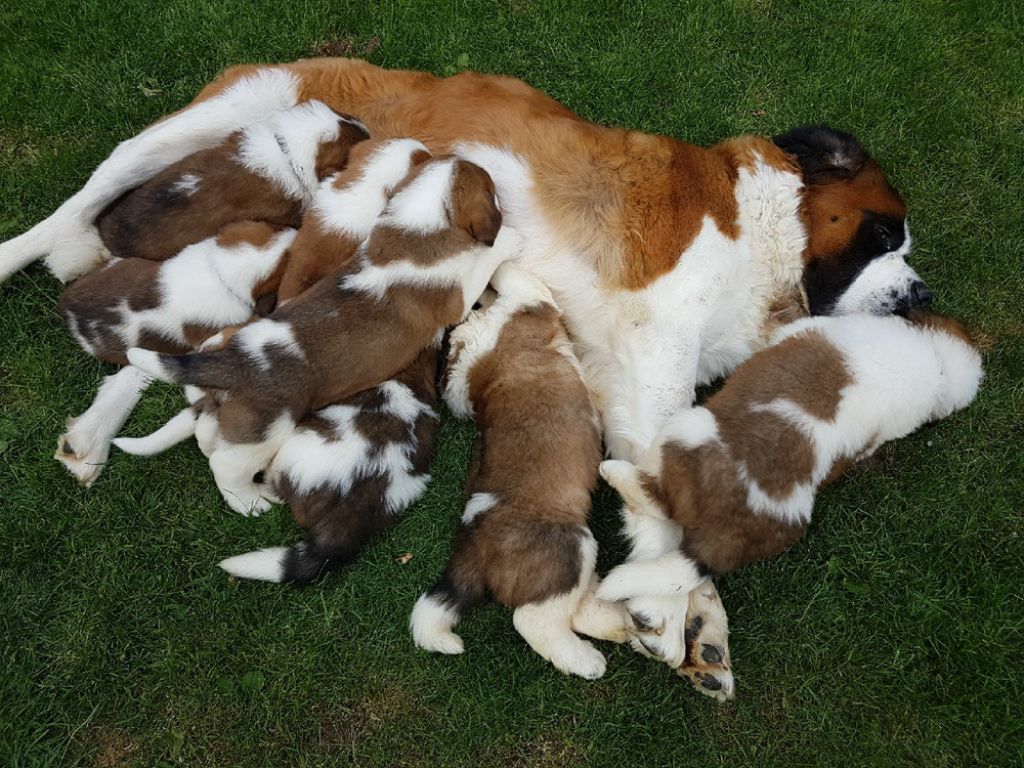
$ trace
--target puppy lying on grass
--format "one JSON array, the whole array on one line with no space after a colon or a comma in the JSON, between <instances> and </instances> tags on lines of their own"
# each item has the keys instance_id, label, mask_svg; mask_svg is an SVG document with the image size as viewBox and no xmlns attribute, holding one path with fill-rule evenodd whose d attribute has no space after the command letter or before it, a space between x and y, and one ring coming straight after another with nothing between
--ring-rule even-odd
<instances>
[{"instance_id":1,"label":"puppy lying on grass","mask_svg":"<svg viewBox=\"0 0 1024 768\"><path fill-rule=\"evenodd\" d=\"M369 540L395 522L424 492L430 479L428 472L439 428L437 384L439 345L434 343L424 349L409 368L377 387L327 407L302 420L283 445L264 474L265 498L276 498L289 506L297 522L307 531L307 541L288 547L273 547L229 558L219 565L231 574L240 577L306 585L354 561ZM218 449L218 395L188 387L192 404L156 432L143 438L117 438L113 444L133 455L153 455L194 434L207 457Z\"/></svg>"},{"instance_id":2,"label":"puppy lying on grass","mask_svg":"<svg viewBox=\"0 0 1024 768\"><path fill-rule=\"evenodd\" d=\"M163 260L172 257L188 245L215 235L226 224L247 219L298 228L304 211L321 181L345 168L351 148L369 136L359 121L337 114L321 102L311 101L273 114L266 120L234 133L217 146L190 154L116 200L96 220L103 246L115 257Z\"/></svg>"},{"instance_id":3,"label":"puppy lying on grass","mask_svg":"<svg viewBox=\"0 0 1024 768\"><path fill-rule=\"evenodd\" d=\"M57 307L71 333L83 350L102 361L126 366L103 382L91 406L80 416L69 419L65 433L60 436L55 456L80 482L89 487L99 476L109 453L110 440L116 435L137 403L150 378L129 364L125 351L134 345L176 354L196 348L203 340L227 326L247 322L254 314L271 309L284 255L295 235L295 230L261 222L246 221L226 225L216 236L187 247L171 259L162 262L136 258L117 260L78 279L65 290Z\"/></svg>"},{"instance_id":4,"label":"puppy lying on grass","mask_svg":"<svg viewBox=\"0 0 1024 768\"><path fill-rule=\"evenodd\" d=\"M636 629L634 648L662 660L714 694L731 696L718 679L704 677L698 666L683 666L685 655L699 660L701 649L686 649L683 634L685 617L663 613L661 598L697 589L711 575L725 574L743 565L777 555L801 537L810 520L817 491L883 444L966 407L975 397L983 374L979 355L965 330L953 319L919 312L909 318L856 315L808 318L785 326L775 334L772 345L740 366L706 405L682 410L671 419L637 465L621 461L603 461L600 473L626 501L626 525L642 540L645 556L615 568L597 589L601 599L627 601Z\"/></svg>"},{"instance_id":5,"label":"puppy lying on grass","mask_svg":"<svg viewBox=\"0 0 1024 768\"><path fill-rule=\"evenodd\" d=\"M438 583L417 601L411 617L411 631L418 647L449 654L462 653L462 639L451 630L461 617L488 595L514 609L513 624L529 645L563 672L593 680L605 673L604 655L573 632L573 620L591 585L598 546L586 523L602 450L597 417L552 295L540 281L518 267L504 263L491 281L499 296L492 306L475 312L453 332L444 399L456 414L474 417L481 431L467 483L467 500L450 560Z\"/></svg>"},{"instance_id":6,"label":"puppy lying on grass","mask_svg":"<svg viewBox=\"0 0 1024 768\"><path fill-rule=\"evenodd\" d=\"M315 411L377 385L409 366L441 330L460 321L482 292L495 268L515 250L515 234L503 229L491 178L479 167L454 157L441 157L422 162L393 195L355 262L282 306L269 317L239 329L221 349L184 356L168 356L137 348L128 351L129 362L158 378L225 392L217 417L223 444L209 458L221 494L232 508L244 514L269 508L253 476L267 467L299 421Z\"/></svg>"}]
</instances>

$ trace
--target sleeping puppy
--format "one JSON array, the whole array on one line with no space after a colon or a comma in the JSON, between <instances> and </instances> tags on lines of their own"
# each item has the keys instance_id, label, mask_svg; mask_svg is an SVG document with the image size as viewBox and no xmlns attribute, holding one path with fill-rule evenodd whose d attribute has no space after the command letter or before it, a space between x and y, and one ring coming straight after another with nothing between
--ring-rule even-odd
<instances>
[{"instance_id":1,"label":"sleeping puppy","mask_svg":"<svg viewBox=\"0 0 1024 768\"><path fill-rule=\"evenodd\" d=\"M298 234L289 251L288 262L277 294L281 302L292 299L320 280L348 264L355 255L359 246L368 236L394 189L409 173L414 166L426 161L431 156L423 144L413 139L391 139L360 142L353 147L346 168L322 182L305 214Z\"/></svg>"},{"instance_id":2,"label":"sleeping puppy","mask_svg":"<svg viewBox=\"0 0 1024 768\"><path fill-rule=\"evenodd\" d=\"M281 447L265 474L266 495L287 503L298 523L307 530L307 541L288 547L274 547L228 558L219 564L229 573L240 578L307 584L354 561L368 540L391 525L422 495L430 479L428 471L439 427L437 405L438 343L431 343L407 369L377 387L320 410L300 422ZM209 457L220 445L217 426L218 393L188 388L187 396L194 403L148 437L114 439L119 448L135 455L153 455L194 434L202 451Z\"/></svg>"},{"instance_id":3,"label":"sleeping puppy","mask_svg":"<svg viewBox=\"0 0 1024 768\"><path fill-rule=\"evenodd\" d=\"M138 401L150 379L127 363L126 350L133 345L176 354L196 348L203 340L227 326L247 322L253 314L270 308L284 255L295 235L294 230L267 223L247 221L227 225L214 237L184 248L176 257L160 262L137 258L117 260L78 279L64 291L57 308L76 341L89 354L101 360L127 367L107 378L87 412L68 421L66 432L59 439L55 456L83 485L90 486L98 477L108 456L110 440L116 435Z\"/></svg>"},{"instance_id":4,"label":"sleeping puppy","mask_svg":"<svg viewBox=\"0 0 1024 768\"><path fill-rule=\"evenodd\" d=\"M963 328L952 319L914 311L909 319L861 315L810 318L787 325L775 333L772 345L739 367L705 406L686 409L674 415L636 467L624 461L604 461L600 472L627 502L627 526L651 525L669 540L660 556L634 559L612 571L597 590L600 598L628 601L637 626L636 645L677 669L684 663L683 619L659 614L657 599L697 589L708 576L727 573L745 564L775 556L799 539L809 524L817 491L882 445L967 406L974 399L983 374L980 357ZM696 670L690 673L695 682L715 693L729 694Z\"/></svg>"},{"instance_id":5,"label":"sleeping puppy","mask_svg":"<svg viewBox=\"0 0 1024 768\"><path fill-rule=\"evenodd\" d=\"M256 220L296 228L320 181L344 168L353 145L368 138L366 130L357 120L337 114L321 102L311 101L273 114L266 120L236 132L215 147L193 153L117 199L96 220L103 246L115 257L163 260L174 256L186 246L215 235L225 224L243 220Z\"/></svg>"},{"instance_id":6,"label":"sleeping puppy","mask_svg":"<svg viewBox=\"0 0 1024 768\"><path fill-rule=\"evenodd\" d=\"M252 477L269 464L299 421L312 412L382 383L410 365L441 329L460 321L483 290L496 266L512 254L516 241L511 230L495 243L502 225L491 178L477 166L449 155L420 164L396 190L355 262L282 306L270 316L238 330L222 349L185 356L168 356L137 348L128 351L130 362L159 379L227 391L217 417L225 445L209 458L219 488L230 506L245 515L269 507Z\"/></svg>"},{"instance_id":7,"label":"sleeping puppy","mask_svg":"<svg viewBox=\"0 0 1024 768\"><path fill-rule=\"evenodd\" d=\"M540 281L521 269L504 263L491 281L499 296L493 306L477 311L452 333L445 399L455 414L474 417L481 431L470 472L465 506L448 566L438 582L416 602L409 624L417 647L454 655L463 651L463 641L451 628L489 593L499 602L514 609L513 624L529 645L563 672L594 680L606 671L603 654L573 632L572 621L591 583L598 546L587 525L591 493L596 485L601 446L597 417L552 295Z\"/></svg>"}]
</instances>

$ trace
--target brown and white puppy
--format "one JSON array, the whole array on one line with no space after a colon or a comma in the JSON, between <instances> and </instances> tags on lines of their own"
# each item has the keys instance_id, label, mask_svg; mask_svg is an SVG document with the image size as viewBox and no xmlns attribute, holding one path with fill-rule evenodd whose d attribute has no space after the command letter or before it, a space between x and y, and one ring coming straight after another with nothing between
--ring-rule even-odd
<instances>
[{"instance_id":1,"label":"brown and white puppy","mask_svg":"<svg viewBox=\"0 0 1024 768\"><path fill-rule=\"evenodd\" d=\"M288 261L278 292L279 301L288 301L353 260L359 246L367 237L393 191L415 165L425 162L431 156L423 144L413 139L364 140L354 146L345 169L322 182L304 215L299 233L289 250Z\"/></svg>"},{"instance_id":2,"label":"brown and white puppy","mask_svg":"<svg viewBox=\"0 0 1024 768\"><path fill-rule=\"evenodd\" d=\"M481 431L470 472L466 503L449 563L437 584L419 599L411 616L411 631L418 647L450 654L463 652L463 642L451 628L488 594L514 611L513 624L532 648L563 672L594 680L605 672L603 654L573 632L572 621L590 585L598 547L587 525L591 493L596 485L601 442L597 418L556 305L541 281L508 263L499 268L492 281L499 297L490 307L476 311L453 332L444 399L456 414L474 417Z\"/></svg>"},{"instance_id":3,"label":"brown and white puppy","mask_svg":"<svg viewBox=\"0 0 1024 768\"><path fill-rule=\"evenodd\" d=\"M269 311L281 272L282 260L295 235L295 230L261 222L238 222L225 226L216 236L187 247L171 259L162 262L139 258L119 259L78 279L65 290L57 307L74 338L85 351L98 359L126 367L106 379L89 408L80 416L69 419L65 433L60 436L55 456L83 485L90 486L101 473L109 452L110 442L130 415L150 379L127 363L126 349L136 346L163 352L180 353L195 349L204 340L227 326L247 322L256 312Z\"/></svg>"},{"instance_id":4,"label":"brown and white puppy","mask_svg":"<svg viewBox=\"0 0 1024 768\"><path fill-rule=\"evenodd\" d=\"M114 257L163 260L174 256L186 246L212 236L228 223L244 220L263 221L296 229L320 182L346 167L351 148L369 136L361 123L333 111L321 102L311 101L271 115L268 119L236 132L215 147L196 152L175 163L141 185L121 196L97 218L97 228L104 245Z\"/></svg>"},{"instance_id":5,"label":"brown and white puppy","mask_svg":"<svg viewBox=\"0 0 1024 768\"><path fill-rule=\"evenodd\" d=\"M219 565L236 577L306 585L354 561L369 539L393 524L424 492L430 479L428 472L439 427L437 405L438 343L424 349L409 368L377 387L320 410L300 422L282 446L264 475L268 493L289 506L297 522L307 531L307 541L288 547L274 547L228 558ZM221 446L217 425L218 393L209 393L154 433L143 438L119 438L113 443L132 455L153 455L194 434L207 457Z\"/></svg>"},{"instance_id":6,"label":"brown and white puppy","mask_svg":"<svg viewBox=\"0 0 1024 768\"><path fill-rule=\"evenodd\" d=\"M454 157L441 157L417 166L407 181L393 195L354 264L323 280L267 317L238 330L222 349L185 356L166 356L135 348L127 353L132 364L161 379L228 392L219 410L219 427L227 446L210 457L211 468L228 505L243 513L267 508L252 477L269 464L298 421L315 411L382 383L410 365L441 329L459 322L472 306L496 268L519 243L512 232L503 229L492 182L482 168Z\"/></svg>"},{"instance_id":7,"label":"brown and white puppy","mask_svg":"<svg viewBox=\"0 0 1024 768\"><path fill-rule=\"evenodd\" d=\"M816 493L857 461L873 453L880 446L965 407L975 398L983 374L980 356L962 327L952 319L915 311L909 318L862 315L811 318L795 322L777 331L772 345L739 367L706 405L682 410L670 420L638 465L612 459L601 464L601 474L623 495L635 538L664 537L649 548L654 552L671 551L651 558L637 557L610 572L597 591L601 599L626 600L639 628L636 642L643 650L677 668L683 663L682 621L674 616L669 624L657 605L658 598L696 590L708 576L725 574L745 564L777 555L802 536L810 520ZM655 519L655 526L631 519L631 515Z\"/></svg>"}]
</instances>

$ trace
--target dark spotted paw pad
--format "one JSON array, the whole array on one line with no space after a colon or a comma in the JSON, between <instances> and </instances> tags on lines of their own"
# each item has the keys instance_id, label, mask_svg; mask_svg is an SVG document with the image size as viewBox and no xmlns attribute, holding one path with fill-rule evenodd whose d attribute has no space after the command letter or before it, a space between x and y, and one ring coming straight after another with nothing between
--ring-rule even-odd
<instances>
[{"instance_id":1,"label":"dark spotted paw pad","mask_svg":"<svg viewBox=\"0 0 1024 768\"><path fill-rule=\"evenodd\" d=\"M63 454L68 455L74 455L75 451L74 450L69 442L65 440L66 441L62 441L61 450Z\"/></svg>"}]
</instances>

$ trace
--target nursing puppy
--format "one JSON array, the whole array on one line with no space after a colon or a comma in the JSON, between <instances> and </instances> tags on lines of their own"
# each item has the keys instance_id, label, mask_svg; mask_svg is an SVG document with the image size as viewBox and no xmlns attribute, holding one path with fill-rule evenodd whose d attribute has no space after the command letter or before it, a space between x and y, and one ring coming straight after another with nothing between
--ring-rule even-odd
<instances>
[{"instance_id":1,"label":"nursing puppy","mask_svg":"<svg viewBox=\"0 0 1024 768\"><path fill-rule=\"evenodd\" d=\"M804 319L778 330L771 346L740 366L705 406L682 410L671 419L637 466L623 461L605 461L601 466L602 476L620 492L630 511L625 514L673 522L678 543L668 555L636 559L613 570L597 589L600 598L627 601L638 626L637 642L650 654L678 668L684 651L675 620L669 627L647 601L692 591L710 575L725 574L743 565L777 555L802 536L810 520L817 491L882 445L967 406L974 399L983 375L980 357L963 328L952 319L914 311L909 318L857 315Z\"/></svg>"},{"instance_id":2,"label":"nursing puppy","mask_svg":"<svg viewBox=\"0 0 1024 768\"><path fill-rule=\"evenodd\" d=\"M290 300L351 261L360 245L369 235L377 219L397 185L408 175L412 167L426 161L431 156L423 144L413 139L393 139L362 141L353 147L346 168L322 182L304 216L300 230L289 251L288 260L278 291L279 301Z\"/></svg>"},{"instance_id":3,"label":"nursing puppy","mask_svg":"<svg viewBox=\"0 0 1024 768\"><path fill-rule=\"evenodd\" d=\"M231 507L242 513L267 506L252 478L271 461L298 421L312 412L381 383L409 366L440 330L462 320L499 264L512 253L516 241L511 231L495 243L502 225L492 182L478 166L450 156L421 163L394 194L355 262L282 306L270 316L238 330L222 349L185 356L167 356L140 349L128 350L129 361L158 378L228 392L219 412L219 426L227 447L212 454L210 464L223 495Z\"/></svg>"},{"instance_id":4,"label":"nursing puppy","mask_svg":"<svg viewBox=\"0 0 1024 768\"><path fill-rule=\"evenodd\" d=\"M89 409L68 421L65 433L60 436L55 456L80 482L89 487L100 475L108 455L110 442L125 422L151 379L127 363L126 349L135 346L175 354L195 349L203 340L227 326L246 322L256 313L270 310L284 255L296 234L294 230L266 223L249 221L228 224L214 237L184 248L176 257L160 262L137 258L117 260L80 278L65 290L57 308L74 338L85 351L98 359L126 367L106 379Z\"/></svg>"},{"instance_id":5,"label":"nursing puppy","mask_svg":"<svg viewBox=\"0 0 1024 768\"><path fill-rule=\"evenodd\" d=\"M430 480L428 471L439 427L437 405L438 343L425 348L409 368L377 387L320 410L300 422L278 452L265 474L266 495L288 504L297 522L307 531L307 541L288 547L274 547L228 558L219 565L236 577L306 585L354 561L368 541L394 523L421 496ZM189 388L187 394L193 404L152 434L141 438L117 438L113 444L134 455L153 455L194 434L201 449L209 458L221 445L217 430L218 395Z\"/></svg>"},{"instance_id":6,"label":"nursing puppy","mask_svg":"<svg viewBox=\"0 0 1024 768\"><path fill-rule=\"evenodd\" d=\"M362 123L338 114L317 100L272 114L268 119L236 132L215 147L193 153L117 199L97 219L98 232L104 246L114 257L163 260L174 256L186 246L212 236L228 223L244 220L256 220L296 228L320 181L345 168L351 147L369 137Z\"/></svg>"},{"instance_id":7,"label":"nursing puppy","mask_svg":"<svg viewBox=\"0 0 1024 768\"><path fill-rule=\"evenodd\" d=\"M546 286L527 272L507 264L497 269L492 282L499 295L493 306L476 312L453 332L444 399L457 415L474 416L481 431L467 485L468 499L448 566L437 584L419 599L410 618L415 644L424 649L451 654L463 652L463 641L451 629L463 615L489 593L499 602L514 609L513 624L532 648L563 672L594 680L605 672L603 654L573 632L572 620L591 582L598 547L587 525L591 493L596 483L602 445L596 415L558 311Z\"/></svg>"}]
</instances>

